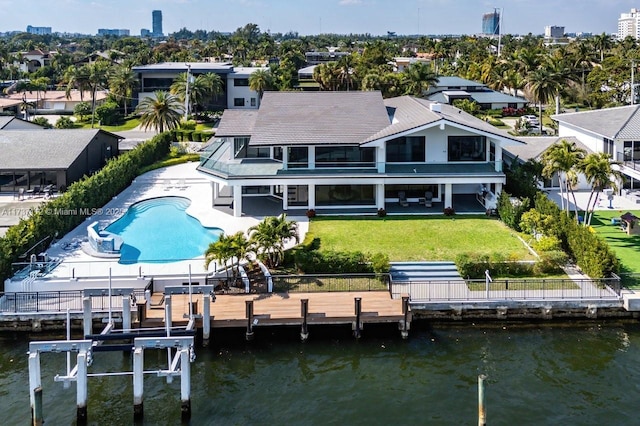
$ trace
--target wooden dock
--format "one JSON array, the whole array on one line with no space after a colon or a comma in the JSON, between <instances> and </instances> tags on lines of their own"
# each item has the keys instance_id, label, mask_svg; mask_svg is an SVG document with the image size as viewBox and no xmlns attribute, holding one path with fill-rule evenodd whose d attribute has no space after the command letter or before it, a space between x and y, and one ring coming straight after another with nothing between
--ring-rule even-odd
<instances>
[{"instance_id":1,"label":"wooden dock","mask_svg":"<svg viewBox=\"0 0 640 426\"><path fill-rule=\"evenodd\" d=\"M256 326L284 326L301 325L303 321L302 301L307 299L307 325L355 324L357 315L357 299L360 298L360 324L375 323L403 323L412 321L410 312L405 316L402 299L392 299L388 291L363 291L361 292L324 292L218 295L210 305L211 328L239 328L246 327L248 323L247 301L252 301L252 323ZM177 326L187 325L189 295L172 295L171 299L172 325ZM147 310L146 320L142 324L143 328L164 324L164 303ZM195 312L202 313L202 296L194 294L191 299L196 303ZM202 326L201 320L197 321L198 328Z\"/></svg>"}]
</instances>

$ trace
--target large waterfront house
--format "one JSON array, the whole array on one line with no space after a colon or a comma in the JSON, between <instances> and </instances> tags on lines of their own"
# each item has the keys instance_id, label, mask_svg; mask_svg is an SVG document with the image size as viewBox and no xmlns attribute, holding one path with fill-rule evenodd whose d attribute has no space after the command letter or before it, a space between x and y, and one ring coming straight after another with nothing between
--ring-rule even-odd
<instances>
[{"instance_id":1,"label":"large waterfront house","mask_svg":"<svg viewBox=\"0 0 640 426\"><path fill-rule=\"evenodd\" d=\"M580 141L591 152L603 152L609 154L613 160L620 162L620 172L626 177L623 184L624 194L640 204L640 105L635 105L589 111L560 114L551 117L558 122L558 134L561 139L573 137Z\"/></svg>"},{"instance_id":2,"label":"large waterfront house","mask_svg":"<svg viewBox=\"0 0 640 426\"><path fill-rule=\"evenodd\" d=\"M137 74L139 82L138 89L134 96L136 103L147 97L153 97L155 91L169 91L171 86L179 74L183 74L189 72L190 76L195 77L202 74L213 73L220 76L223 84L222 91L207 107L211 109L254 109L258 107L258 93L249 88L249 75L261 68L249 67L234 67L231 63L223 62L164 62L162 63L136 66L131 69Z\"/></svg>"},{"instance_id":3,"label":"large waterfront house","mask_svg":"<svg viewBox=\"0 0 640 426\"><path fill-rule=\"evenodd\" d=\"M385 99L377 91L353 92L266 92L258 110L228 110L224 112L216 134L202 157L199 169L214 181L214 197L222 187L230 189L235 217L243 215L243 202L249 197L267 197L280 203L283 211L294 209L360 212L396 209L411 205L438 206L440 212L447 207L457 208L459 201L500 192L505 181L502 165L503 147L522 142L455 107L408 96ZM482 211L484 200L478 199L476 211Z\"/></svg>"}]
</instances>

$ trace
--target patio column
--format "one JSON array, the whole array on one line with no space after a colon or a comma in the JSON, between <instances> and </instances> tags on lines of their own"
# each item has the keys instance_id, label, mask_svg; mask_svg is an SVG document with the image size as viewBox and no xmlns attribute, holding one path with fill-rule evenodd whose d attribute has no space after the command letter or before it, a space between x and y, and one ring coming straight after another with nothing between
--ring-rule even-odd
<instances>
[{"instance_id":1,"label":"patio column","mask_svg":"<svg viewBox=\"0 0 640 426\"><path fill-rule=\"evenodd\" d=\"M283 198L282 196L283 204L283 210L286 211L288 210L288 185L284 185L283 188Z\"/></svg>"},{"instance_id":2,"label":"patio column","mask_svg":"<svg viewBox=\"0 0 640 426\"><path fill-rule=\"evenodd\" d=\"M315 184L309 184L308 187L308 209L313 209L315 210L316 197L315 196Z\"/></svg>"},{"instance_id":3,"label":"patio column","mask_svg":"<svg viewBox=\"0 0 640 426\"><path fill-rule=\"evenodd\" d=\"M376 159L377 165L376 163L378 173L385 173L386 157L385 147L377 147L376 150Z\"/></svg>"},{"instance_id":4,"label":"patio column","mask_svg":"<svg viewBox=\"0 0 640 426\"><path fill-rule=\"evenodd\" d=\"M219 184L216 182L212 182L212 186L213 196L214 202L219 196L219 189L220 191Z\"/></svg>"},{"instance_id":5,"label":"patio column","mask_svg":"<svg viewBox=\"0 0 640 426\"><path fill-rule=\"evenodd\" d=\"M499 196L502 191L502 183L496 183L495 186L495 192L496 197Z\"/></svg>"},{"instance_id":6,"label":"patio column","mask_svg":"<svg viewBox=\"0 0 640 426\"><path fill-rule=\"evenodd\" d=\"M376 205L377 209L384 209L385 207L385 185L383 184L377 184L376 187Z\"/></svg>"},{"instance_id":7,"label":"patio column","mask_svg":"<svg viewBox=\"0 0 640 426\"><path fill-rule=\"evenodd\" d=\"M502 164L503 156L503 152L502 148L500 144L495 144L495 171L498 172L502 172L503 169Z\"/></svg>"},{"instance_id":8,"label":"patio column","mask_svg":"<svg viewBox=\"0 0 640 426\"><path fill-rule=\"evenodd\" d=\"M234 217L241 217L242 213L242 186L233 186L233 213Z\"/></svg>"},{"instance_id":9,"label":"patio column","mask_svg":"<svg viewBox=\"0 0 640 426\"><path fill-rule=\"evenodd\" d=\"M451 183L447 183L445 184L444 195L444 208L451 207L453 207L452 202L452 185Z\"/></svg>"},{"instance_id":10,"label":"patio column","mask_svg":"<svg viewBox=\"0 0 640 426\"><path fill-rule=\"evenodd\" d=\"M311 169L315 169L315 160L316 162L315 153L315 146L312 145L308 147L308 168Z\"/></svg>"}]
</instances>

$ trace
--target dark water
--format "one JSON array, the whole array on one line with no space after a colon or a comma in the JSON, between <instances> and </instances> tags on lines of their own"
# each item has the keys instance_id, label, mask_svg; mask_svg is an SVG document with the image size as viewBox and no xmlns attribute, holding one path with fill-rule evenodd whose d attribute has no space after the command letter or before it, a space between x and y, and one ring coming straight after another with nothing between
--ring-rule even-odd
<instances>
[{"instance_id":1,"label":"dark water","mask_svg":"<svg viewBox=\"0 0 640 426\"><path fill-rule=\"evenodd\" d=\"M496 425L640 425L640 326L636 323L607 323L574 325L506 326L468 324L464 327L419 324L408 341L401 340L395 330L369 327L360 341L355 341L344 328L318 330L311 328L311 340L303 344L297 341L297 330L280 330L277 334L265 329L256 329L257 340L246 345L241 331L217 336L225 342L197 349L197 360L192 365L192 425L399 425L403 424L464 425L477 424L477 375L487 374L486 400L488 424ZM28 425L30 420L28 388L27 341L6 337L0 343L0 405L3 425ZM132 424L132 377L89 378L90 403L88 409L90 424L103 425ZM65 355L42 354L45 425L75 425L75 386L65 390L60 383L53 383L53 376L66 368ZM145 375L145 425L180 425L180 380L170 384L155 375ZM120 353L98 353L89 372L131 370L131 360ZM146 351L145 368L158 368L166 359L166 352Z\"/></svg>"}]
</instances>

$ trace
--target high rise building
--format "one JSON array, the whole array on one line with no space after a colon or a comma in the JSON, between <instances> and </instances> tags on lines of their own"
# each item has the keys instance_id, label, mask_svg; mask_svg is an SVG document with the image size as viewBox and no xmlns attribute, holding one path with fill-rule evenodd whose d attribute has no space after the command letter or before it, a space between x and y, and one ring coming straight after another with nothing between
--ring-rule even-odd
<instances>
[{"instance_id":1,"label":"high rise building","mask_svg":"<svg viewBox=\"0 0 640 426\"><path fill-rule=\"evenodd\" d=\"M165 34L163 34L162 21L162 11L160 10L156 10L152 11L152 36L155 37L161 37Z\"/></svg>"},{"instance_id":2,"label":"high rise building","mask_svg":"<svg viewBox=\"0 0 640 426\"><path fill-rule=\"evenodd\" d=\"M33 27L35 26L28 25L26 30L28 34L43 35L50 35L52 32L52 27Z\"/></svg>"},{"instance_id":3,"label":"high rise building","mask_svg":"<svg viewBox=\"0 0 640 426\"><path fill-rule=\"evenodd\" d=\"M629 36L633 37L635 39L640 39L640 12L638 9L632 8L629 13L621 13L620 17L618 20L618 26L617 37L621 40Z\"/></svg>"},{"instance_id":4,"label":"high rise building","mask_svg":"<svg viewBox=\"0 0 640 426\"><path fill-rule=\"evenodd\" d=\"M544 37L548 39L552 39L563 38L565 33L565 27L561 26L546 26L545 29Z\"/></svg>"},{"instance_id":5,"label":"high rise building","mask_svg":"<svg viewBox=\"0 0 640 426\"><path fill-rule=\"evenodd\" d=\"M482 34L487 35L500 35L500 14L498 9L493 9L495 10L491 13L484 14L482 20Z\"/></svg>"},{"instance_id":6,"label":"high rise building","mask_svg":"<svg viewBox=\"0 0 640 426\"><path fill-rule=\"evenodd\" d=\"M101 36L111 35L118 36L129 36L131 32L127 29L98 29L98 35Z\"/></svg>"}]
</instances>

